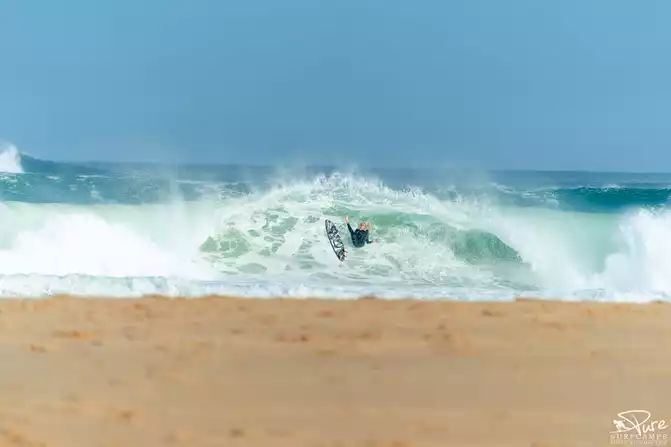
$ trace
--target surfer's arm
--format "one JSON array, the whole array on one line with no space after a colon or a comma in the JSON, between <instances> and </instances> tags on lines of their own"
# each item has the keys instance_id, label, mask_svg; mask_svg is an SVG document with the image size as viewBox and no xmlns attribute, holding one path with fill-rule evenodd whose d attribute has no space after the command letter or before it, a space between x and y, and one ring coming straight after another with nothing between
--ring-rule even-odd
<instances>
[{"instance_id":1,"label":"surfer's arm","mask_svg":"<svg viewBox=\"0 0 671 447\"><path fill-rule=\"evenodd\" d=\"M349 223L348 221L347 223L347 227L349 231L352 236L354 235L354 232L350 224Z\"/></svg>"}]
</instances>

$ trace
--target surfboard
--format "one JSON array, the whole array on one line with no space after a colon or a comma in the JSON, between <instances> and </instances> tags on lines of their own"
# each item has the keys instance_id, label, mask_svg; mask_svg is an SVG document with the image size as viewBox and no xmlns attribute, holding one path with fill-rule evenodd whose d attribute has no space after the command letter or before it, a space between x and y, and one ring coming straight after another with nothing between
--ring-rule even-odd
<instances>
[{"instance_id":1,"label":"surfboard","mask_svg":"<svg viewBox=\"0 0 671 447\"><path fill-rule=\"evenodd\" d=\"M327 219L325 222L325 229L327 237L332 247L334 252L337 257L341 262L345 260L346 254L344 244L334 223Z\"/></svg>"}]
</instances>

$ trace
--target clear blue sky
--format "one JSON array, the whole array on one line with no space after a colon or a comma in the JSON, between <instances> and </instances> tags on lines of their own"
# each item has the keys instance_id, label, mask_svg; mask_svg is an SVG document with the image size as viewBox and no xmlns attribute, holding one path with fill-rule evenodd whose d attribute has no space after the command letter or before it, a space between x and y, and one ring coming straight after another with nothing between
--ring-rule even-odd
<instances>
[{"instance_id":1,"label":"clear blue sky","mask_svg":"<svg viewBox=\"0 0 671 447\"><path fill-rule=\"evenodd\" d=\"M465 164L496 168L632 170L671 170L671 3L667 0L488 0L395 1L391 0L245 0L41 1L0 1L0 138L14 142L22 150L50 159L178 160L273 164L284 159L314 163L353 162L363 165L442 165Z\"/></svg>"}]
</instances>

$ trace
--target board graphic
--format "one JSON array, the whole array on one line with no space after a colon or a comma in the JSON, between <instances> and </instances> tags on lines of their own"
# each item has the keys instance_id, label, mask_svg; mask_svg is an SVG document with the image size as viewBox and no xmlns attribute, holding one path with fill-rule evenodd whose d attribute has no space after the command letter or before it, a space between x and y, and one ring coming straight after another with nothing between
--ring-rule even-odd
<instances>
[{"instance_id":1,"label":"board graphic","mask_svg":"<svg viewBox=\"0 0 671 447\"><path fill-rule=\"evenodd\" d=\"M346 251L344 247L344 244L334 223L327 219L325 222L325 229L327 237L337 257L341 262L345 259L346 255Z\"/></svg>"}]
</instances>

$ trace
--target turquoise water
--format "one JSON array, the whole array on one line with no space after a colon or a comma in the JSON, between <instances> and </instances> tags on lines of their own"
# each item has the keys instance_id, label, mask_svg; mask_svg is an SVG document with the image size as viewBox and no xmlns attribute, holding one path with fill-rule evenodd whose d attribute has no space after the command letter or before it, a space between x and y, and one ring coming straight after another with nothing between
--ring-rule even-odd
<instances>
[{"instance_id":1,"label":"turquoise water","mask_svg":"<svg viewBox=\"0 0 671 447\"><path fill-rule=\"evenodd\" d=\"M130 296L152 293L196 296L219 293L264 297L275 296L353 297L370 294L391 298L416 297L429 299L508 300L520 295L553 298L643 301L671 296L671 215L668 204L671 188L671 175L423 170L341 170L330 168L267 168L236 166L178 166L62 163L33 158L7 146L0 156L0 296L41 296L60 293ZM352 248L343 223L346 214L354 221L371 220L376 243L361 249ZM337 222L351 256L340 264L324 236L324 218Z\"/></svg>"}]
</instances>

